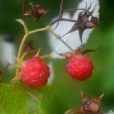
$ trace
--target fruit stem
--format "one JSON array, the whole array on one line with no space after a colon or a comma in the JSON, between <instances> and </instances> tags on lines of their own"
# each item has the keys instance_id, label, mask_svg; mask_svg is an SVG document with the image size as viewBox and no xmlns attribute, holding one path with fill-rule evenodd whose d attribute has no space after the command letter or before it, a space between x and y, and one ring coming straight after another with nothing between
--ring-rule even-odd
<instances>
[{"instance_id":1,"label":"fruit stem","mask_svg":"<svg viewBox=\"0 0 114 114\"><path fill-rule=\"evenodd\" d=\"M23 58L29 53L25 52L21 57L21 59L25 59Z\"/></svg>"},{"instance_id":2,"label":"fruit stem","mask_svg":"<svg viewBox=\"0 0 114 114\"><path fill-rule=\"evenodd\" d=\"M36 33L36 32L45 31L46 30L49 29L50 25L47 26L43 28L40 29L37 29L32 31L29 31L27 30L27 32L25 31L25 34L20 45L20 44L19 51L18 51L18 58L20 58L21 55L22 47L23 47L23 45L28 36L33 33ZM18 75L19 68L16 69L16 75ZM17 66L20 63L17 61ZM27 26L26 26L27 27ZM25 30L26 30L26 29Z\"/></svg>"},{"instance_id":3,"label":"fruit stem","mask_svg":"<svg viewBox=\"0 0 114 114\"><path fill-rule=\"evenodd\" d=\"M29 34L36 33L37 32L44 31L49 29L50 25L49 25L44 28L34 30L29 32Z\"/></svg>"},{"instance_id":4,"label":"fruit stem","mask_svg":"<svg viewBox=\"0 0 114 114\"><path fill-rule=\"evenodd\" d=\"M13 64L7 62L7 65L8 63L10 67L11 66L18 68L21 68L21 66Z\"/></svg>"},{"instance_id":5,"label":"fruit stem","mask_svg":"<svg viewBox=\"0 0 114 114\"><path fill-rule=\"evenodd\" d=\"M67 47L74 53L74 50L64 41L60 38L58 39ZM46 29L56 37L61 37L59 35L55 34L52 30L48 29Z\"/></svg>"},{"instance_id":6,"label":"fruit stem","mask_svg":"<svg viewBox=\"0 0 114 114\"><path fill-rule=\"evenodd\" d=\"M30 33L26 34L25 34L20 45L18 53L18 58L20 58L21 53L23 45L26 39L29 34ZM17 77L18 73L19 68L17 68L16 71L16 75ZM19 64L18 60L17 62L17 66Z\"/></svg>"},{"instance_id":7,"label":"fruit stem","mask_svg":"<svg viewBox=\"0 0 114 114\"><path fill-rule=\"evenodd\" d=\"M20 77L18 75L14 77L10 82L10 83L14 81L20 80Z\"/></svg>"},{"instance_id":8,"label":"fruit stem","mask_svg":"<svg viewBox=\"0 0 114 114\"><path fill-rule=\"evenodd\" d=\"M39 57L42 59L43 59L47 58L51 56L51 54L47 54Z\"/></svg>"},{"instance_id":9,"label":"fruit stem","mask_svg":"<svg viewBox=\"0 0 114 114\"><path fill-rule=\"evenodd\" d=\"M26 92L34 99L39 102L41 101L28 91Z\"/></svg>"}]
</instances>

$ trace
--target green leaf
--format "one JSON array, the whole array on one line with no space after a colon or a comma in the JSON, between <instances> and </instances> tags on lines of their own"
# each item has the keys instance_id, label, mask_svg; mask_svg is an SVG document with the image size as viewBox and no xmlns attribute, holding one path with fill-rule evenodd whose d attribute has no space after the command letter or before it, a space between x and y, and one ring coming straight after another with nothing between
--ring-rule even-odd
<instances>
[{"instance_id":1,"label":"green leaf","mask_svg":"<svg viewBox=\"0 0 114 114\"><path fill-rule=\"evenodd\" d=\"M27 94L25 90L24 91L23 87L21 87L19 83L8 84L0 83L0 114L28 114L26 108L25 110L25 106L27 101Z\"/></svg>"},{"instance_id":2,"label":"green leaf","mask_svg":"<svg viewBox=\"0 0 114 114\"><path fill-rule=\"evenodd\" d=\"M39 104L39 106L40 114L49 114L47 112L47 108L44 96L42 96L42 98Z\"/></svg>"},{"instance_id":3,"label":"green leaf","mask_svg":"<svg viewBox=\"0 0 114 114\"><path fill-rule=\"evenodd\" d=\"M26 103L26 108L28 112L28 114L40 114L39 109L39 103L41 98L41 94L40 94L33 88L28 88L27 90L28 96L27 105ZM37 99L39 100L36 100Z\"/></svg>"},{"instance_id":4,"label":"green leaf","mask_svg":"<svg viewBox=\"0 0 114 114\"><path fill-rule=\"evenodd\" d=\"M46 85L41 87L35 88L38 92L38 93L42 93L45 97L50 98L52 98L55 94L55 90L56 89L52 88L52 86Z\"/></svg>"},{"instance_id":5,"label":"green leaf","mask_svg":"<svg viewBox=\"0 0 114 114\"><path fill-rule=\"evenodd\" d=\"M47 109L45 99L43 94L38 92L36 89L30 89L29 87L29 90L27 92L29 96L28 95L28 100L26 106L26 108L28 112L28 114L47 114Z\"/></svg>"},{"instance_id":6,"label":"green leaf","mask_svg":"<svg viewBox=\"0 0 114 114\"><path fill-rule=\"evenodd\" d=\"M34 100L32 97L28 99L26 106L28 113L29 114L39 114L39 105L38 101Z\"/></svg>"},{"instance_id":7,"label":"green leaf","mask_svg":"<svg viewBox=\"0 0 114 114\"><path fill-rule=\"evenodd\" d=\"M23 25L24 26L25 26L24 21L21 19L16 19L16 21Z\"/></svg>"},{"instance_id":8,"label":"green leaf","mask_svg":"<svg viewBox=\"0 0 114 114\"><path fill-rule=\"evenodd\" d=\"M25 32L26 33L30 32L29 31L26 25L22 19L16 19L16 21L23 25Z\"/></svg>"}]
</instances>

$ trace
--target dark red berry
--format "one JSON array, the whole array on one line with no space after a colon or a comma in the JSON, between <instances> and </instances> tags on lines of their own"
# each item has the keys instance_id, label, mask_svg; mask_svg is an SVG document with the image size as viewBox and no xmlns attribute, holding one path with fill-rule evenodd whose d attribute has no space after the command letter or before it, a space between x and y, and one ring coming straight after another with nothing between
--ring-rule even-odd
<instances>
[{"instance_id":1,"label":"dark red berry","mask_svg":"<svg viewBox=\"0 0 114 114\"><path fill-rule=\"evenodd\" d=\"M91 59L87 57L81 56L83 57L79 57L81 58L74 57L70 59L70 63L66 66L66 70L67 72L70 76L71 77L78 80L83 81L90 77L92 73L93 67L93 65Z\"/></svg>"},{"instance_id":2,"label":"dark red berry","mask_svg":"<svg viewBox=\"0 0 114 114\"><path fill-rule=\"evenodd\" d=\"M21 69L21 79L23 80L24 84L32 88L36 87L43 86L46 84L48 79L50 75L49 67L45 64L43 63L41 58L37 57L33 57L33 58L28 60L28 62L27 60L25 64Z\"/></svg>"}]
</instances>

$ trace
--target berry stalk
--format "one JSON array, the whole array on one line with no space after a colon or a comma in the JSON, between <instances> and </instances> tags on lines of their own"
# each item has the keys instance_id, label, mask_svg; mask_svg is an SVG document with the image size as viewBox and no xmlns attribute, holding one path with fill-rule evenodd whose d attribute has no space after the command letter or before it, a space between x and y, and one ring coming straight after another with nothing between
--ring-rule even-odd
<instances>
[{"instance_id":1,"label":"berry stalk","mask_svg":"<svg viewBox=\"0 0 114 114\"><path fill-rule=\"evenodd\" d=\"M20 58L23 45L25 41L30 34L42 31L48 30L50 26L50 25L47 26L43 28L39 29L37 29L32 31L28 31L28 28L27 31L29 32L26 32L26 30L27 26L24 27L26 27L25 30L25 34L20 45L18 53L18 58ZM16 77L18 74L19 68L17 68L16 71ZM17 61L17 66L19 64Z\"/></svg>"},{"instance_id":2,"label":"berry stalk","mask_svg":"<svg viewBox=\"0 0 114 114\"><path fill-rule=\"evenodd\" d=\"M66 46L73 52L75 51L65 42L61 39L59 38L59 40ZM56 37L58 37L56 38L60 37L59 35L55 34L52 30L48 29L46 29Z\"/></svg>"}]
</instances>

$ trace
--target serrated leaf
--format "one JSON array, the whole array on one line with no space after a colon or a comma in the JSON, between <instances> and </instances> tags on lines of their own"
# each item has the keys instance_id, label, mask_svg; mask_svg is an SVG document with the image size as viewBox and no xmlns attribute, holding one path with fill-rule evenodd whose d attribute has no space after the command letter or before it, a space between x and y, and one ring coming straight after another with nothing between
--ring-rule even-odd
<instances>
[{"instance_id":1,"label":"serrated leaf","mask_svg":"<svg viewBox=\"0 0 114 114\"><path fill-rule=\"evenodd\" d=\"M12 84L7 84L1 83L0 86L0 114L27 114L27 112L25 108L25 107L27 100L27 95L24 89L20 86Z\"/></svg>"},{"instance_id":2,"label":"serrated leaf","mask_svg":"<svg viewBox=\"0 0 114 114\"><path fill-rule=\"evenodd\" d=\"M40 114L49 114L47 112L47 108L44 96L43 95L39 105Z\"/></svg>"}]
</instances>

